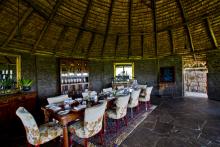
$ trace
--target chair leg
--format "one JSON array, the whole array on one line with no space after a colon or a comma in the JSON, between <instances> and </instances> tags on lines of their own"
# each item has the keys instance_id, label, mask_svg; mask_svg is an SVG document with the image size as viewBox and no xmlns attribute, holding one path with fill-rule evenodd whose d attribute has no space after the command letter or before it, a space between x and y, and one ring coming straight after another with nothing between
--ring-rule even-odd
<instances>
[{"instance_id":1,"label":"chair leg","mask_svg":"<svg viewBox=\"0 0 220 147\"><path fill-rule=\"evenodd\" d=\"M84 146L87 147L88 145L88 138L85 138L84 141Z\"/></svg>"},{"instance_id":2,"label":"chair leg","mask_svg":"<svg viewBox=\"0 0 220 147\"><path fill-rule=\"evenodd\" d=\"M148 102L145 102L145 107L147 111L148 109Z\"/></svg>"},{"instance_id":3,"label":"chair leg","mask_svg":"<svg viewBox=\"0 0 220 147\"><path fill-rule=\"evenodd\" d=\"M32 147L32 146L27 140L27 147Z\"/></svg>"},{"instance_id":4,"label":"chair leg","mask_svg":"<svg viewBox=\"0 0 220 147\"><path fill-rule=\"evenodd\" d=\"M140 112L140 108L138 104L137 106L137 112L139 113Z\"/></svg>"},{"instance_id":5,"label":"chair leg","mask_svg":"<svg viewBox=\"0 0 220 147\"><path fill-rule=\"evenodd\" d=\"M131 118L133 118L133 108L131 108Z\"/></svg>"},{"instance_id":6,"label":"chair leg","mask_svg":"<svg viewBox=\"0 0 220 147\"><path fill-rule=\"evenodd\" d=\"M69 143L71 147L72 145L73 142L72 141L72 134L69 134Z\"/></svg>"},{"instance_id":7,"label":"chair leg","mask_svg":"<svg viewBox=\"0 0 220 147\"><path fill-rule=\"evenodd\" d=\"M125 125L128 126L127 114L124 118Z\"/></svg>"},{"instance_id":8,"label":"chair leg","mask_svg":"<svg viewBox=\"0 0 220 147\"><path fill-rule=\"evenodd\" d=\"M119 120L117 118L116 120L116 132L118 132L119 124Z\"/></svg>"},{"instance_id":9,"label":"chair leg","mask_svg":"<svg viewBox=\"0 0 220 147\"><path fill-rule=\"evenodd\" d=\"M104 143L104 137L103 139L104 133L103 135L102 129L99 133L100 140L100 144L103 145Z\"/></svg>"},{"instance_id":10,"label":"chair leg","mask_svg":"<svg viewBox=\"0 0 220 147\"><path fill-rule=\"evenodd\" d=\"M149 110L151 106L151 105L150 101L147 101L147 110Z\"/></svg>"}]
</instances>

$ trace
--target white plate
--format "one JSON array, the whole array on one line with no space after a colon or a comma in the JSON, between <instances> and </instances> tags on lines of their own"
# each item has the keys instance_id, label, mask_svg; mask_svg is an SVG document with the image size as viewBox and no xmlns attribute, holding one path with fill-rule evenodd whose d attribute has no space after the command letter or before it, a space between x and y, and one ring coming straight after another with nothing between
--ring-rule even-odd
<instances>
[{"instance_id":1,"label":"white plate","mask_svg":"<svg viewBox=\"0 0 220 147\"><path fill-rule=\"evenodd\" d=\"M86 105L79 105L76 107L73 108L76 110L80 110L86 108Z\"/></svg>"},{"instance_id":2,"label":"white plate","mask_svg":"<svg viewBox=\"0 0 220 147\"><path fill-rule=\"evenodd\" d=\"M70 110L63 110L65 111L60 111L56 114L63 115L64 115L70 112Z\"/></svg>"}]
</instances>

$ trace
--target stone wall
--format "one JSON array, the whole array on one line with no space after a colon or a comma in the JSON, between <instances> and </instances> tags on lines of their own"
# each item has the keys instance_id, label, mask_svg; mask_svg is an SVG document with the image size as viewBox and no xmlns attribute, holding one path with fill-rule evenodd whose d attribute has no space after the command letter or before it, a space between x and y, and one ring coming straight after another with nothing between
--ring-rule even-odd
<instances>
[{"instance_id":1,"label":"stone wall","mask_svg":"<svg viewBox=\"0 0 220 147\"><path fill-rule=\"evenodd\" d=\"M21 74L22 78L26 78L34 80L34 82L32 86L32 91L38 91L38 97L41 98L45 98L51 96L58 95L60 90L59 83L59 66L58 59L54 57L48 56L38 56L27 54L22 54L21 57Z\"/></svg>"},{"instance_id":2,"label":"stone wall","mask_svg":"<svg viewBox=\"0 0 220 147\"><path fill-rule=\"evenodd\" d=\"M169 84L163 92L162 95L167 95L182 96L182 62L181 57L171 57L167 58L161 59L159 61L154 59L145 60L139 61L122 61L125 62L134 62L134 73L137 80L139 84L146 84L146 82L148 86L154 86L154 88L152 94L154 95L158 95L159 91L158 86L158 73L159 67L175 66L175 71L176 79L175 86L170 88ZM89 67L90 73L89 77L90 85L92 85L93 89L99 92L101 91L103 87L109 87L111 84L112 79L114 75L113 61L90 61Z\"/></svg>"},{"instance_id":3,"label":"stone wall","mask_svg":"<svg viewBox=\"0 0 220 147\"><path fill-rule=\"evenodd\" d=\"M208 77L207 75L208 81L208 98L211 99L220 100L220 53L218 50L217 52L209 53L207 55L207 59L208 73Z\"/></svg>"},{"instance_id":4,"label":"stone wall","mask_svg":"<svg viewBox=\"0 0 220 147\"><path fill-rule=\"evenodd\" d=\"M89 68L90 72L89 79L91 86L92 84L93 89L97 91L101 91L103 87L105 88L111 86L112 79L114 76L114 68L113 66L114 62L112 61L101 61L103 62L97 61L90 61ZM143 84L147 83L149 87L150 86L155 86L156 88L157 82L157 66L155 66L156 62L155 60L146 60L144 61L122 61L125 62L134 62L134 70L135 76L138 81L139 84Z\"/></svg>"},{"instance_id":5,"label":"stone wall","mask_svg":"<svg viewBox=\"0 0 220 147\"><path fill-rule=\"evenodd\" d=\"M182 58L178 56L173 56L169 57L163 58L159 60L159 68L161 67L165 67L174 66L175 68L175 83L165 84L163 89L160 88L160 94L162 95L166 95L170 96L171 95L175 97L183 96L183 79L182 62Z\"/></svg>"}]
</instances>

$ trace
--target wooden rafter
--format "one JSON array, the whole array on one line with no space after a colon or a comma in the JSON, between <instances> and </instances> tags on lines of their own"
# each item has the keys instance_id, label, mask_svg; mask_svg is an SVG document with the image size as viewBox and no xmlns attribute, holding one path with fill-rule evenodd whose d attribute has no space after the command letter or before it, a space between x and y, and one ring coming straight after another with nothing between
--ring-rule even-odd
<instances>
[{"instance_id":1,"label":"wooden rafter","mask_svg":"<svg viewBox=\"0 0 220 147\"><path fill-rule=\"evenodd\" d=\"M94 33L93 32L89 43L87 52L86 57L87 59L89 56L90 52L93 42L94 44L95 36L97 34Z\"/></svg>"},{"instance_id":2,"label":"wooden rafter","mask_svg":"<svg viewBox=\"0 0 220 147\"><path fill-rule=\"evenodd\" d=\"M22 17L11 32L7 39L5 40L2 46L2 48L6 47L8 44L13 38L16 34L17 30L18 32L18 28L19 28L24 24L25 20L27 20L28 17L32 14L33 10L33 8L28 8L24 13L24 15Z\"/></svg>"},{"instance_id":3,"label":"wooden rafter","mask_svg":"<svg viewBox=\"0 0 220 147\"><path fill-rule=\"evenodd\" d=\"M103 57L105 45L106 43L109 31L110 21L111 23L112 12L115 0L111 0L110 8L109 9L107 23L105 32L103 44L101 52L101 56Z\"/></svg>"},{"instance_id":4,"label":"wooden rafter","mask_svg":"<svg viewBox=\"0 0 220 147\"><path fill-rule=\"evenodd\" d=\"M131 29L132 25L131 27L132 23L132 0L129 0L128 7L128 15L129 13L128 22L128 33L129 31L128 38L128 59L130 55L131 57L132 52L131 51L131 34L130 36L131 32Z\"/></svg>"},{"instance_id":5,"label":"wooden rafter","mask_svg":"<svg viewBox=\"0 0 220 147\"><path fill-rule=\"evenodd\" d=\"M173 55L175 52L174 44L173 35L173 30L170 29L169 31L168 29L168 33L170 37L170 40L171 52Z\"/></svg>"},{"instance_id":6,"label":"wooden rafter","mask_svg":"<svg viewBox=\"0 0 220 147\"><path fill-rule=\"evenodd\" d=\"M218 48L218 43L214 33L210 22L208 18L205 19L207 30L211 39L212 39L212 42L213 46L215 49Z\"/></svg>"},{"instance_id":7,"label":"wooden rafter","mask_svg":"<svg viewBox=\"0 0 220 147\"><path fill-rule=\"evenodd\" d=\"M91 9L92 5L92 0L89 0L86 11L84 15L81 23L80 28L85 28L86 22L88 18L90 9ZM73 55L74 50L77 48L79 42L82 35L83 31L82 29L79 29L79 31L75 40L71 53Z\"/></svg>"},{"instance_id":8,"label":"wooden rafter","mask_svg":"<svg viewBox=\"0 0 220 147\"><path fill-rule=\"evenodd\" d=\"M66 26L64 26L62 30L58 39L54 48L54 54L56 54L57 49L58 49L64 40L65 35L68 30L68 27Z\"/></svg>"},{"instance_id":9,"label":"wooden rafter","mask_svg":"<svg viewBox=\"0 0 220 147\"><path fill-rule=\"evenodd\" d=\"M141 38L141 55L143 59L144 56L144 35L142 33Z\"/></svg>"},{"instance_id":10,"label":"wooden rafter","mask_svg":"<svg viewBox=\"0 0 220 147\"><path fill-rule=\"evenodd\" d=\"M193 41L192 43L192 38L188 24L189 23L186 23L188 19L187 20L187 16L184 10L181 0L176 0L178 6L180 10L183 21L183 23L185 23L184 27L185 27L187 37L188 35L188 39L190 46L191 52L194 52L195 49L194 48Z\"/></svg>"},{"instance_id":11,"label":"wooden rafter","mask_svg":"<svg viewBox=\"0 0 220 147\"><path fill-rule=\"evenodd\" d=\"M44 11L41 7L41 6L36 3L35 4L33 0L25 0L35 11L36 12L46 20L48 20L49 16L48 16L47 12ZM65 22L65 26L71 27L76 29L80 29L80 30L89 32L98 34L103 35L105 34L101 32L97 32L97 30L94 30L90 28L81 27L81 26L79 27L78 25L71 23ZM56 20L53 20L53 24L54 23L59 26L63 26L63 22L60 22Z\"/></svg>"},{"instance_id":12,"label":"wooden rafter","mask_svg":"<svg viewBox=\"0 0 220 147\"><path fill-rule=\"evenodd\" d=\"M57 11L61 4L63 0L57 0L57 1L54 7L53 8L53 9L47 21L44 25L42 30L38 38L33 47L32 52L36 52L35 51L39 44L41 40L47 31L50 24L56 14Z\"/></svg>"},{"instance_id":13,"label":"wooden rafter","mask_svg":"<svg viewBox=\"0 0 220 147\"><path fill-rule=\"evenodd\" d=\"M152 14L153 18L153 35L154 39L155 53L156 58L158 55L158 50L157 46L158 48L157 43L157 26L156 21L157 23L156 12L156 0L152 0L151 2L152 8L152 12L153 16Z\"/></svg>"},{"instance_id":14,"label":"wooden rafter","mask_svg":"<svg viewBox=\"0 0 220 147\"><path fill-rule=\"evenodd\" d=\"M116 55L118 46L119 40L119 35L116 35L115 50L115 58L117 54Z\"/></svg>"},{"instance_id":15,"label":"wooden rafter","mask_svg":"<svg viewBox=\"0 0 220 147\"><path fill-rule=\"evenodd\" d=\"M46 20L48 20L49 16L48 16L47 12L44 11L35 1L36 0L23 0L26 2L41 16Z\"/></svg>"}]
</instances>

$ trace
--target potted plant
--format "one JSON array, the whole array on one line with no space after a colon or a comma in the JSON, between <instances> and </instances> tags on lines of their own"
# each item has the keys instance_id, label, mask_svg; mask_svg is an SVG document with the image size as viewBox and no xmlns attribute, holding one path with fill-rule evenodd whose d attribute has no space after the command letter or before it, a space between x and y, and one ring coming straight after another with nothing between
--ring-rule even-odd
<instances>
[{"instance_id":1,"label":"potted plant","mask_svg":"<svg viewBox=\"0 0 220 147\"><path fill-rule=\"evenodd\" d=\"M19 80L20 85L23 91L29 91L31 88L31 86L33 82L33 80L29 79L23 79Z\"/></svg>"}]
</instances>

